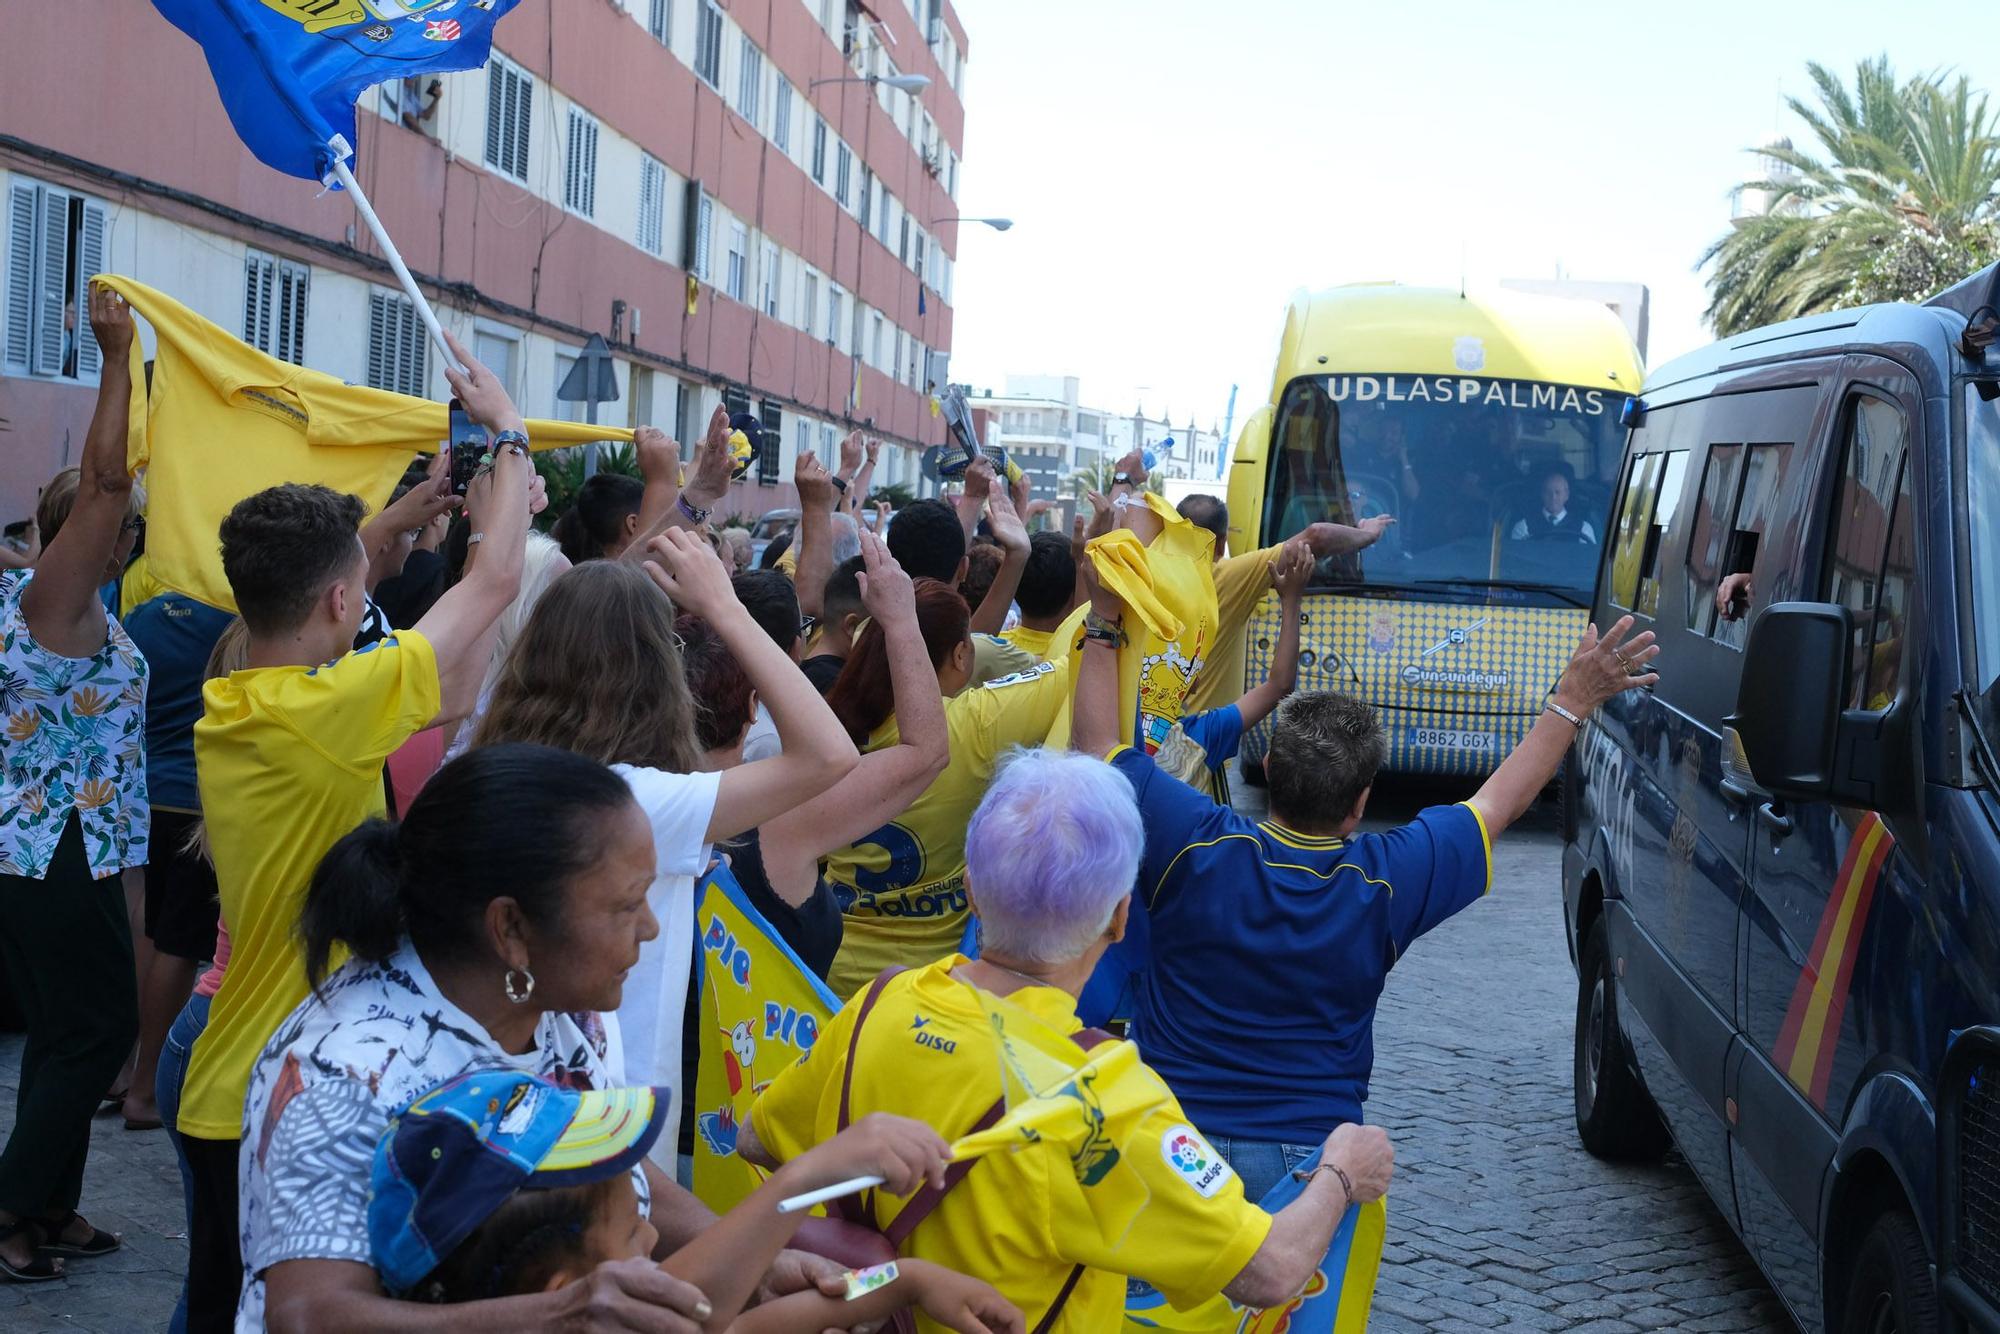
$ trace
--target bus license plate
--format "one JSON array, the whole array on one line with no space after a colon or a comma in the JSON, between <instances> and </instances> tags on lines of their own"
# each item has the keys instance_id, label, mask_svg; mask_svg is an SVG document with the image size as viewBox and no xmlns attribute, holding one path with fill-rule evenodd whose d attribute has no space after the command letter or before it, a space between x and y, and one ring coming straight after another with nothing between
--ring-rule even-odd
<instances>
[{"instance_id":1,"label":"bus license plate","mask_svg":"<svg viewBox=\"0 0 2000 1334\"><path fill-rule=\"evenodd\" d=\"M1492 752L1496 747L1495 733L1424 728L1410 728L1409 733L1409 744L1418 747L1457 750L1472 752Z\"/></svg>"}]
</instances>

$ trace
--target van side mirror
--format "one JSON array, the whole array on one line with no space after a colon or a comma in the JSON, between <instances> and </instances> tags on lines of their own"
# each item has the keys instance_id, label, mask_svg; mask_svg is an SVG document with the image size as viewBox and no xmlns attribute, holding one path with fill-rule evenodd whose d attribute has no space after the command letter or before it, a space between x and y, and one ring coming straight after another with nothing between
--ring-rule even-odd
<instances>
[{"instance_id":1,"label":"van side mirror","mask_svg":"<svg viewBox=\"0 0 2000 1334\"><path fill-rule=\"evenodd\" d=\"M1725 721L1740 737L1744 757L1758 785L1776 796L1796 801L1832 796L1836 783L1837 740L1849 685L1851 629L1850 612L1839 604L1794 602L1770 605L1757 619L1748 638L1735 713Z\"/></svg>"}]
</instances>

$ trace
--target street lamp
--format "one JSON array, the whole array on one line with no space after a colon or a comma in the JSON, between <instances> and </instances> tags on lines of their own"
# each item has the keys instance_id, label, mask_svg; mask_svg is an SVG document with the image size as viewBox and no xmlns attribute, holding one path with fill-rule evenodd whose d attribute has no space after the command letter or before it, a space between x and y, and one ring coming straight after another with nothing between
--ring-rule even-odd
<instances>
[{"instance_id":1,"label":"street lamp","mask_svg":"<svg viewBox=\"0 0 2000 1334\"><path fill-rule=\"evenodd\" d=\"M880 84L912 95L919 94L931 85L931 77L920 74L900 74L885 76L871 74L860 76L842 76L814 79L808 85L809 90L823 84L850 83Z\"/></svg>"},{"instance_id":2,"label":"street lamp","mask_svg":"<svg viewBox=\"0 0 2000 1334\"><path fill-rule=\"evenodd\" d=\"M931 220L931 226L935 227L950 222L982 223L991 227L998 232L1007 232L1014 224L1013 219L1002 217L975 217L947 216Z\"/></svg>"}]
</instances>

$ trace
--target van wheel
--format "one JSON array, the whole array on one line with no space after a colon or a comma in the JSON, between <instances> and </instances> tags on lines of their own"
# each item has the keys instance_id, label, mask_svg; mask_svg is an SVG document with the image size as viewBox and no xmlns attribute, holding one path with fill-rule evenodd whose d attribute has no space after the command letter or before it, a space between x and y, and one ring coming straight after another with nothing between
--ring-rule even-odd
<instances>
[{"instance_id":1,"label":"van wheel","mask_svg":"<svg viewBox=\"0 0 2000 1334\"><path fill-rule=\"evenodd\" d=\"M1893 1209L1877 1218L1855 1251L1845 1302L1832 1326L1840 1334L1935 1334L1939 1327L1938 1301L1926 1250L1914 1219L1900 1209Z\"/></svg>"},{"instance_id":2,"label":"van wheel","mask_svg":"<svg viewBox=\"0 0 2000 1334\"><path fill-rule=\"evenodd\" d=\"M1625 1060L1620 1037L1605 922L1600 915L1585 937L1578 962L1579 992L1575 1026L1574 1087L1576 1124L1581 1143L1594 1156L1610 1160L1653 1160L1663 1155L1668 1143L1667 1133L1656 1106Z\"/></svg>"}]
</instances>

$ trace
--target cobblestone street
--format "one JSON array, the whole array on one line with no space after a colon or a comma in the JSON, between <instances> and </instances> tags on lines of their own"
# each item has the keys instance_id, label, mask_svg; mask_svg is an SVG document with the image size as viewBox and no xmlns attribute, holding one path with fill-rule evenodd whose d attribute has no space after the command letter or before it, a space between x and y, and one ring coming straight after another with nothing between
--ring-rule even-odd
<instances>
[{"instance_id":1,"label":"cobblestone street","mask_svg":"<svg viewBox=\"0 0 2000 1334\"><path fill-rule=\"evenodd\" d=\"M1618 1168L1588 1157L1576 1142L1571 1116L1571 1030L1575 983L1560 931L1557 839L1545 809L1500 844L1494 896L1422 941L1393 976L1376 1030L1378 1060L1369 1113L1396 1139L1399 1166L1390 1204L1391 1231L1370 1328L1382 1334L1504 1329L1583 1331L1786 1331L1792 1327L1749 1258L1682 1163ZM98 1121L83 1206L95 1223L125 1233L126 1249L105 1259L75 1263L76 1280L34 1287L0 1286L0 1328L15 1334L60 1330L133 1331L162 1329L176 1293L185 1252L178 1176L163 1132L131 1133L112 1115ZM11 1125L21 1039L0 1038L0 1129ZM1247 808L1262 795L1238 783L1239 798ZM1384 815L1411 810L1415 802L1399 799Z\"/></svg>"}]
</instances>

